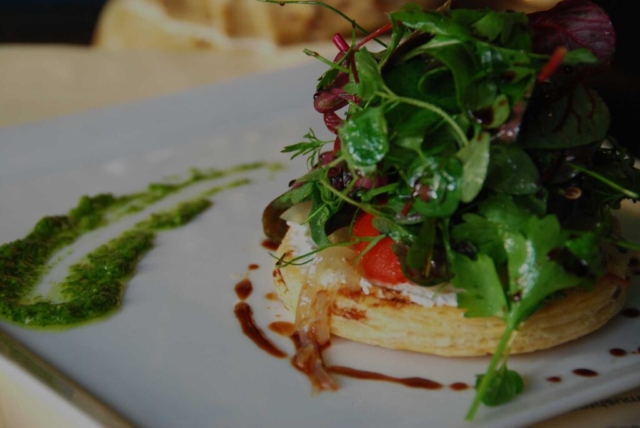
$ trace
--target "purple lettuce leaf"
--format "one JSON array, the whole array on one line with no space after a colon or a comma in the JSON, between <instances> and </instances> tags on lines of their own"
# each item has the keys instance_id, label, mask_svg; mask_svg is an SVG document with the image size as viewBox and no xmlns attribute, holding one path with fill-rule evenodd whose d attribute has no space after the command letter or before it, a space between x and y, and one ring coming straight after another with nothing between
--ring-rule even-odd
<instances>
[{"instance_id":1,"label":"purple lettuce leaf","mask_svg":"<svg viewBox=\"0 0 640 428\"><path fill-rule=\"evenodd\" d=\"M609 65L613 57L616 41L616 34L610 19L606 12L596 4L588 0L564 0L549 10L532 13L528 15L530 24L534 31L533 46L534 51L538 53L551 54L556 47L563 46L571 50L579 48L585 48L591 50L605 67Z\"/></svg>"}]
</instances>

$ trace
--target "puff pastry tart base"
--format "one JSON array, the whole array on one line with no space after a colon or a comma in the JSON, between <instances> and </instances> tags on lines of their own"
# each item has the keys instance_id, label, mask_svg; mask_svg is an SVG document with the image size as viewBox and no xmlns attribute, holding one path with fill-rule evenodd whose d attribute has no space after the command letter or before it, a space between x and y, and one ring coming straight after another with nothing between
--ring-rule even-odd
<instances>
[{"instance_id":1,"label":"puff pastry tart base","mask_svg":"<svg viewBox=\"0 0 640 428\"><path fill-rule=\"evenodd\" d=\"M504 322L498 318L464 318L464 310L451 306L426 307L411 301L406 294L391 288L372 286L378 290L369 289L367 294L361 289L357 280L354 286L353 271L346 284L344 272L353 268L343 259L323 264L320 278L315 267L307 265L289 265L280 268L277 261L273 269L273 284L278 295L288 310L295 314L301 289L307 281L335 282L324 286L336 290L331 306L330 329L332 334L355 341L393 349L407 350L444 356L480 356L490 354L495 350L504 330ZM579 288L568 289L562 298L550 301L525 322L516 336L511 348L511 353L522 353L545 349L577 339L599 329L618 313L624 305L627 281L608 273L598 281L593 290L589 291ZM295 252L288 232L277 251L277 255L288 261Z\"/></svg>"}]
</instances>

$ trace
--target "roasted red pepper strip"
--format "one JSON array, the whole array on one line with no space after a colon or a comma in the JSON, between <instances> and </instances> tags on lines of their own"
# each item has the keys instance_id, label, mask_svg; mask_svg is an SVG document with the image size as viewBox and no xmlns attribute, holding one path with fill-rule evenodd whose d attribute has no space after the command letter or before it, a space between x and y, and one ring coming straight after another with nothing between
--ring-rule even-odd
<instances>
[{"instance_id":1,"label":"roasted red pepper strip","mask_svg":"<svg viewBox=\"0 0 640 428\"><path fill-rule=\"evenodd\" d=\"M549 60L539 74L537 78L538 82L546 81L559 67L561 65L564 58L568 54L568 49L564 47L557 47L554 51Z\"/></svg>"}]
</instances>

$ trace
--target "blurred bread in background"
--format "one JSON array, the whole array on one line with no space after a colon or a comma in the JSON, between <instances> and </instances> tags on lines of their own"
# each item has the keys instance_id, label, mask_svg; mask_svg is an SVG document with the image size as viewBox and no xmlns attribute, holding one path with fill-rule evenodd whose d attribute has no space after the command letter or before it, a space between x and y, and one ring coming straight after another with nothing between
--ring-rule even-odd
<instances>
[{"instance_id":1,"label":"blurred bread in background","mask_svg":"<svg viewBox=\"0 0 640 428\"><path fill-rule=\"evenodd\" d=\"M295 43L328 40L337 32L347 34L351 32L350 23L332 11L318 6L290 4L281 7L277 4L262 3L256 0L110 0L101 13L94 34L94 45L111 49L131 48L226 49L290 45ZM385 12L396 9L408 0L327 0L326 3L338 8L365 28L375 29L386 22ZM444 0L419 0L415 2L429 9L441 5ZM256 40L261 41L261 46L255 46Z\"/></svg>"},{"instance_id":2,"label":"blurred bread in background","mask_svg":"<svg viewBox=\"0 0 640 428\"><path fill-rule=\"evenodd\" d=\"M115 50L136 48L167 49L217 49L226 50L242 48L262 50L266 48L316 41L328 41L337 32L347 35L351 33L351 24L333 11L314 5L288 4L282 7L276 4L263 3L256 0L109 0L100 15L94 34L94 46ZM327 4L336 7L363 27L372 31L387 22L386 12L394 10L406 3L416 3L427 9L434 9L443 4L445 0L326 0ZM463 0L455 2L468 7L482 7L487 6L528 11L552 7L558 0Z\"/></svg>"}]
</instances>

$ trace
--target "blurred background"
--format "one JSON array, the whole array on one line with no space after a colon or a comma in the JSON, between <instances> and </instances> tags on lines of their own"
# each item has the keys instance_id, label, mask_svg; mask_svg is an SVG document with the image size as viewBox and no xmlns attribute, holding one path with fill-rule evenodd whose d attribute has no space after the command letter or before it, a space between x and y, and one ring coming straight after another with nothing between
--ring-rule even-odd
<instances>
[{"instance_id":1,"label":"blurred background","mask_svg":"<svg viewBox=\"0 0 640 428\"><path fill-rule=\"evenodd\" d=\"M113 0L0 0L0 43L54 43L78 45L92 45L99 17L108 2L122 10L127 9L127 3L132 10L143 3L163 5L167 14L190 21L203 23L208 18L203 14L208 12L205 7L200 7L203 13L200 20L188 15L197 14L196 6L188 6L189 3L208 3L203 1L197 2L186 0L164 0L160 1L130 0L119 1ZM631 13L629 3L622 0L593 0L608 12L619 35L617 48L623 53L631 48L633 42L631 20L635 14ZM485 5L528 10L542 9L552 6L557 0L464 0L458 2L476 7ZM626 66L633 67L633 61L630 56L618 55L618 60ZM440 2L422 0L423 4L434 5ZM385 1L391 7L403 1ZM180 15L180 10L185 11L190 7L193 11ZM244 3L245 9L247 1L236 0L237 3ZM117 15L118 11L112 11L111 15Z\"/></svg>"},{"instance_id":2,"label":"blurred background","mask_svg":"<svg viewBox=\"0 0 640 428\"><path fill-rule=\"evenodd\" d=\"M57 43L83 45L89 45L92 39L92 35L100 12L107 0L0 0L0 43Z\"/></svg>"},{"instance_id":3,"label":"blurred background","mask_svg":"<svg viewBox=\"0 0 640 428\"><path fill-rule=\"evenodd\" d=\"M323 54L334 55L330 39L335 32L350 33L349 23L323 8L295 5L281 7L252 0L0 0L0 126L24 123L110 104L179 91L220 80L254 72L269 71L303 63L308 60L300 51L309 46ZM640 72L634 57L635 44L633 2L621 0L593 0L609 13L618 35L612 72L605 81L596 83L615 113L613 129L627 132L640 118ZM366 28L376 28L386 20L385 12L397 8L408 0L327 0L331 4L340 5L344 12ZM559 0L454 0L455 5L533 11L551 8ZM445 0L412 0L428 8L437 8Z\"/></svg>"}]
</instances>

